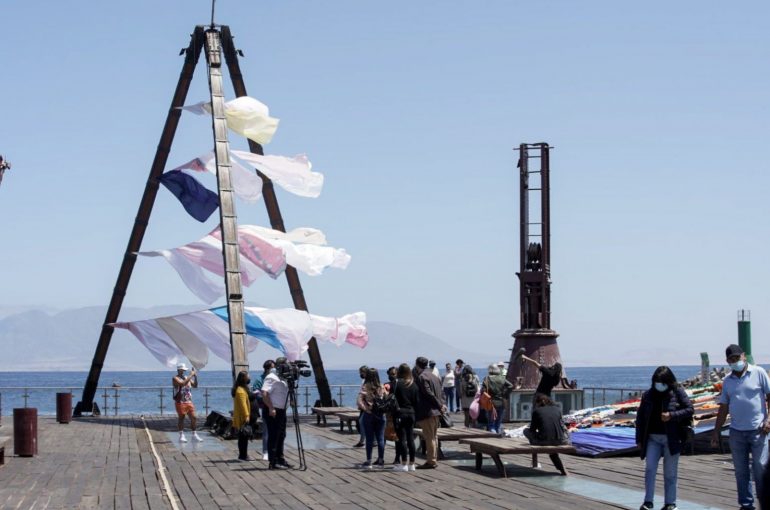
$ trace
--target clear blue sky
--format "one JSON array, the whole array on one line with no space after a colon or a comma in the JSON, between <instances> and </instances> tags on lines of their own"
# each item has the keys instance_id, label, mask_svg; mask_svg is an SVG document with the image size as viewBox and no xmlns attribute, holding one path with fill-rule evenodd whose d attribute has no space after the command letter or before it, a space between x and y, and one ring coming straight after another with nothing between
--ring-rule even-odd
<instances>
[{"instance_id":1,"label":"clear blue sky","mask_svg":"<svg viewBox=\"0 0 770 510\"><path fill-rule=\"evenodd\" d=\"M517 180L515 146L524 141L552 143L553 318L566 364L696 363L702 349L721 361L724 345L736 339L735 311L752 309L755 352L764 363L770 358L768 239L768 140L770 124L770 8L765 1L737 5L697 2L544 2L348 1L320 2L219 0L217 22L229 24L246 58L241 62L249 93L267 104L282 123L267 153L291 155L305 151L327 181L319 199L302 199L278 191L286 225L323 228L332 245L344 247L354 256L349 269L302 280L311 311L332 315L364 309L370 318L411 325L470 349L506 354L518 325ZM15 164L0 188L0 305L86 306L107 304L183 60L178 55L196 24L208 23L210 3L198 0L110 2L2 2L0 150ZM126 305L189 304L197 302L164 261L140 259L126 299ZM170 248L199 238L215 225L194 222L165 189L160 190L143 249ZM174 166L210 149L210 123L203 117L184 116L169 161ZM248 300L274 307L291 305L285 281L264 279L247 290ZM267 224L263 203L238 206L239 222ZM204 100L208 94L203 65L198 67L188 103Z\"/></svg>"}]
</instances>

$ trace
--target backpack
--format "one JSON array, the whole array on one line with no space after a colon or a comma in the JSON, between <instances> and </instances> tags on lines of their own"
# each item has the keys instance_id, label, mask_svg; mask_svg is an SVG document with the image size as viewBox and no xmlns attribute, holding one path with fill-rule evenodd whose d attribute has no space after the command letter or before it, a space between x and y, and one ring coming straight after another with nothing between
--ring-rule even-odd
<instances>
[{"instance_id":1,"label":"backpack","mask_svg":"<svg viewBox=\"0 0 770 510\"><path fill-rule=\"evenodd\" d=\"M472 376L466 377L463 381L463 385L465 397L474 398L478 389L474 381Z\"/></svg>"},{"instance_id":2,"label":"backpack","mask_svg":"<svg viewBox=\"0 0 770 510\"><path fill-rule=\"evenodd\" d=\"M399 408L398 403L393 393L385 393L384 395L380 396L375 395L372 404L372 412L376 415L380 416L397 412Z\"/></svg>"}]
</instances>

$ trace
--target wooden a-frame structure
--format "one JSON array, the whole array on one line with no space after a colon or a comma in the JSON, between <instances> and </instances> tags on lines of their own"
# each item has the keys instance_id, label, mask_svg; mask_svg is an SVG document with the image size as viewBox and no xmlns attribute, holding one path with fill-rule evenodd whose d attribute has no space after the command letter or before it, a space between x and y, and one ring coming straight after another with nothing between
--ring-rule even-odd
<instances>
[{"instance_id":1,"label":"wooden a-frame structure","mask_svg":"<svg viewBox=\"0 0 770 510\"><path fill-rule=\"evenodd\" d=\"M214 138L218 191L220 202L219 212L222 235L226 293L229 322L233 378L242 370L248 370L248 360L244 342L245 336L242 287L240 278L237 227L230 176L229 144L224 113L222 54L237 98L247 94L229 26L216 26L212 23L209 27L196 26L188 47L182 50L185 60L159 142L103 325L81 399L76 405L73 415L80 416L84 413L99 414L98 406L94 400L100 376L113 333L112 324L117 321L159 187L159 179L164 171L185 101L201 51L205 50L212 107L212 126ZM331 393L316 340L312 337L307 348L322 406L332 406ZM272 181L261 172L257 171L263 182L262 194L272 229L286 232ZM293 266L286 266L285 274L295 309L308 311L297 271ZM248 140L250 152L262 155L264 150L258 143Z\"/></svg>"}]
</instances>

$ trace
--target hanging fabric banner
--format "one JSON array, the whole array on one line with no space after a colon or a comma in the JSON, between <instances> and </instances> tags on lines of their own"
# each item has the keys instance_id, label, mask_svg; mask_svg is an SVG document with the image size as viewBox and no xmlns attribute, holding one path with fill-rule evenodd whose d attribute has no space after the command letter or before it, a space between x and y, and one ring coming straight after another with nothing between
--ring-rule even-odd
<instances>
[{"instance_id":1,"label":"hanging fabric banner","mask_svg":"<svg viewBox=\"0 0 770 510\"><path fill-rule=\"evenodd\" d=\"M231 351L229 341L228 316L226 306L212 309L153 319L116 323L112 326L130 331L150 352L155 358L168 367L173 367L184 355L197 370L205 367L209 360L209 351L225 361L231 362ZM243 312L247 330L246 347L248 352L254 352L260 340L280 351L290 360L295 361L306 351L309 340L314 337L321 342L330 342L339 345L347 343L363 348L368 340L365 313L358 312L337 318L314 315L295 309L269 309L257 307L246 307Z\"/></svg>"},{"instance_id":2,"label":"hanging fabric banner","mask_svg":"<svg viewBox=\"0 0 770 510\"><path fill-rule=\"evenodd\" d=\"M193 177L178 170L172 170L161 175L159 180L171 193L175 195L188 213L199 222L205 222L210 216L219 206L219 199L217 194L205 187Z\"/></svg>"},{"instance_id":3,"label":"hanging fabric banner","mask_svg":"<svg viewBox=\"0 0 770 510\"><path fill-rule=\"evenodd\" d=\"M247 96L243 96L225 103L225 115L228 127L235 132L262 145L269 143L278 127L279 119L269 116L269 109L266 105L255 99ZM211 106L209 102L200 102L193 105L182 106L181 109L199 115L211 114Z\"/></svg>"},{"instance_id":4,"label":"hanging fabric banner","mask_svg":"<svg viewBox=\"0 0 770 510\"><path fill-rule=\"evenodd\" d=\"M254 166L269 178L284 189L299 196L315 198L319 196L323 188L324 178L323 174L311 171L312 164L304 154L291 157L272 155L260 155L244 151L232 150L232 154L243 161Z\"/></svg>"},{"instance_id":5,"label":"hanging fabric banner","mask_svg":"<svg viewBox=\"0 0 770 510\"><path fill-rule=\"evenodd\" d=\"M321 275L327 267L346 269L352 257L343 249L315 244L308 244L290 241L289 239L304 239L317 243L325 242L325 236L320 230L309 228L299 228L287 233L252 225L238 225L238 236L240 259L240 268L243 285L248 287L264 273L275 279L283 273L288 264L311 276ZM224 266L222 256L221 234L218 227L201 240L171 249L138 252L138 255L150 257L162 257L175 269L186 286L205 303L211 304L224 294L225 288L220 282L213 281L204 274L203 269L218 276L224 276Z\"/></svg>"},{"instance_id":6,"label":"hanging fabric banner","mask_svg":"<svg viewBox=\"0 0 770 510\"><path fill-rule=\"evenodd\" d=\"M263 183L261 178L257 175L255 171L247 169L235 160L231 158L230 162L231 166L230 174L233 191L238 198L251 203L257 202L261 197ZM187 162L171 170L189 170L197 172L209 172L216 176L216 163L213 151L211 151Z\"/></svg>"}]
</instances>

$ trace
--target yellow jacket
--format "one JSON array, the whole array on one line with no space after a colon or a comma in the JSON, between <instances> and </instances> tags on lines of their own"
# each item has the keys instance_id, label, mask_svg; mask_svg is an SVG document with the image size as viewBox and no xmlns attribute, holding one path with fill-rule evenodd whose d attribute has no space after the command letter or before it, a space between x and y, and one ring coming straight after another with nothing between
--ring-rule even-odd
<instances>
[{"instance_id":1,"label":"yellow jacket","mask_svg":"<svg viewBox=\"0 0 770 510\"><path fill-rule=\"evenodd\" d=\"M234 406L232 424L234 428L239 430L245 423L248 423L250 416L250 402L247 390L241 386L237 386L233 404Z\"/></svg>"}]
</instances>

